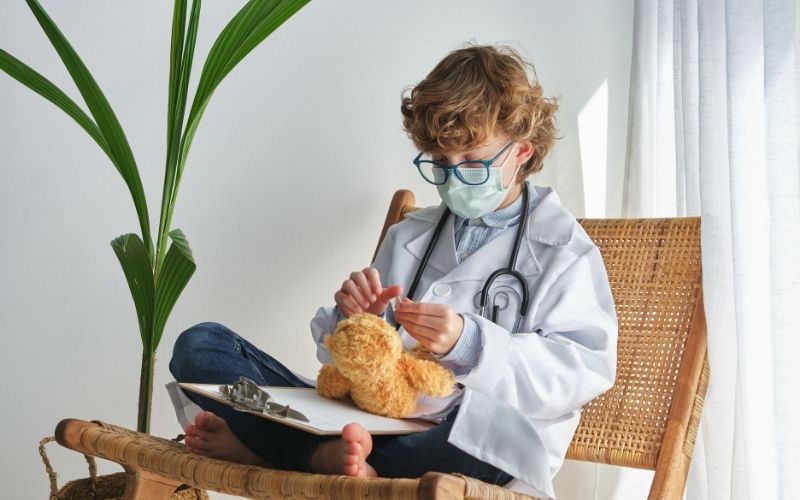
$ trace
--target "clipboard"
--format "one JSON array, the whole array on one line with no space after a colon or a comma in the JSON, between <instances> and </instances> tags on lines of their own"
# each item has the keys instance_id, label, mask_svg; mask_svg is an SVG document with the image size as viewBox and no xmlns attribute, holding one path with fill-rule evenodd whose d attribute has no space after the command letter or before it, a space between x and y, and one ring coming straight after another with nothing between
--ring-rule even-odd
<instances>
[{"instance_id":1,"label":"clipboard","mask_svg":"<svg viewBox=\"0 0 800 500\"><path fill-rule=\"evenodd\" d=\"M308 423L289 417L285 417L248 410L239 410L317 435L341 435L342 428L348 423L357 422L373 435L394 435L409 434L426 430L438 424L420 419L403 419L391 418L373 414L360 409L348 398L344 400L332 400L319 395L314 388L260 386L263 390L268 391L275 401L299 411L308 418ZM234 408L234 403L224 397L218 384L209 384L178 383L179 387L213 399Z\"/></svg>"}]
</instances>

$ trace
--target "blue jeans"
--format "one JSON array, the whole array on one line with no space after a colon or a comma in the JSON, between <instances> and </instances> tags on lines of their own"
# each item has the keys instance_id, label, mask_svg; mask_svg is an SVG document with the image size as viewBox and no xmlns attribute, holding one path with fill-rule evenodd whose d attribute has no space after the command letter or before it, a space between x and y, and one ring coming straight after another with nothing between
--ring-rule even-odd
<instances>
[{"instance_id":1,"label":"blue jeans","mask_svg":"<svg viewBox=\"0 0 800 500\"><path fill-rule=\"evenodd\" d=\"M275 386L312 387L296 377L282 364L225 326L217 323L207 322L198 324L181 333L175 344L169 369L178 382L227 384L235 382L241 374L248 377L260 385ZM395 436L373 436L373 449L367 461L381 477L419 477L430 471L464 474L492 484L503 485L512 480L512 476L466 453L446 441L458 411L457 406L439 425L418 433ZM319 436L253 415L236 411L230 407L186 390L186 395L201 407L223 418L240 441L275 468L305 472L311 472L310 459L317 447L326 440L340 438L336 436Z\"/></svg>"}]
</instances>

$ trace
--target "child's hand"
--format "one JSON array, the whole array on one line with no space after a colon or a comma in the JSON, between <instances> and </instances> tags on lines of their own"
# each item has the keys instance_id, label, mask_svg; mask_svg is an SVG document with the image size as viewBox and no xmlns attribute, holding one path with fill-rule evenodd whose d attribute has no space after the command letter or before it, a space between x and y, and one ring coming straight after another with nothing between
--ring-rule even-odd
<instances>
[{"instance_id":1,"label":"child's hand","mask_svg":"<svg viewBox=\"0 0 800 500\"><path fill-rule=\"evenodd\" d=\"M406 330L412 336L429 351L436 354L446 354L451 350L461 336L464 324L464 319L446 304L420 303L404 298L397 306L394 311L395 318Z\"/></svg>"},{"instance_id":2,"label":"child's hand","mask_svg":"<svg viewBox=\"0 0 800 500\"><path fill-rule=\"evenodd\" d=\"M356 314L366 312L379 315L384 312L390 300L401 295L403 289L398 285L393 285L383 290L377 269L370 267L363 270L351 273L350 278L343 283L341 289L335 293L334 298L336 304L346 317Z\"/></svg>"}]
</instances>

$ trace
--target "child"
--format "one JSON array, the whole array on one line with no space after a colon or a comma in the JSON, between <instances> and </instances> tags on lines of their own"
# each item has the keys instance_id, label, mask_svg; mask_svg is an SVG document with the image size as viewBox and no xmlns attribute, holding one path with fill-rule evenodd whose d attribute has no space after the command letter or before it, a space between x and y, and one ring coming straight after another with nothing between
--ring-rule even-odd
<instances>
[{"instance_id":1,"label":"child","mask_svg":"<svg viewBox=\"0 0 800 500\"><path fill-rule=\"evenodd\" d=\"M552 479L561 466L584 404L610 388L615 378L617 325L614 305L603 261L596 246L560 203L554 190L531 185L526 178L540 169L556 138L556 102L543 96L540 84L529 80L524 60L507 47L471 46L450 53L401 101L404 127L421 153L413 162L423 177L436 187L444 203L413 212L404 221L389 228L372 266L351 274L334 295L335 307L321 307L310 324L320 362L331 362L321 338L341 319L365 311L402 325L399 331L406 349L419 342L453 371L459 387L446 398L420 398L414 416L440 423L427 431L403 436L371 436L357 423L346 425L340 438L320 437L234 410L192 394L188 395L205 409L186 430L186 446L193 452L214 457L293 470L366 476L417 477L428 471L456 472L541 497L554 497ZM220 324L203 322L182 333L169 368L178 381L228 383L245 374L261 385L312 386L275 360ZM484 283L495 270L509 267L515 272L497 277L483 294ZM420 266L441 220L442 225L426 263ZM421 266L417 285L409 291Z\"/></svg>"}]
</instances>

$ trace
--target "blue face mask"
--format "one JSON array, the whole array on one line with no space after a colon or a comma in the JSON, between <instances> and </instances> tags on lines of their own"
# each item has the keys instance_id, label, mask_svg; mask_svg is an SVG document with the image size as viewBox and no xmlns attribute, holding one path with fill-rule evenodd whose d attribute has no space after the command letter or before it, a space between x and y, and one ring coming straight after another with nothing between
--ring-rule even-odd
<instances>
[{"instance_id":1,"label":"blue face mask","mask_svg":"<svg viewBox=\"0 0 800 500\"><path fill-rule=\"evenodd\" d=\"M478 185L465 184L454 175L450 176L445 184L438 185L437 189L440 196L453 213L467 219L477 218L492 212L499 206L505 197L508 188L503 188L501 181L501 167L491 167L489 179L485 183Z\"/></svg>"},{"instance_id":2,"label":"blue face mask","mask_svg":"<svg viewBox=\"0 0 800 500\"><path fill-rule=\"evenodd\" d=\"M463 218L471 219L481 217L496 210L505 198L519 168L516 169L508 186L502 187L502 166L489 168L489 178L483 183L475 185L463 182L455 175L449 175L445 183L437 186L439 195L452 212ZM459 171L467 182L471 182L470 175L480 176L481 180L486 174L483 168L464 168Z\"/></svg>"}]
</instances>

